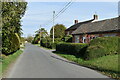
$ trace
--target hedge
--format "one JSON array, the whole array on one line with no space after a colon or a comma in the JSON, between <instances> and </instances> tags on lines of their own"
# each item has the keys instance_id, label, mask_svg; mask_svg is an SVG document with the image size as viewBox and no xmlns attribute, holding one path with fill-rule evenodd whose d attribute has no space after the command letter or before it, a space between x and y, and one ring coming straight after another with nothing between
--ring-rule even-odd
<instances>
[{"instance_id":1,"label":"hedge","mask_svg":"<svg viewBox=\"0 0 120 80\"><path fill-rule=\"evenodd\" d=\"M118 49L119 51L118 46L119 41L118 43L119 40L120 42L120 38L118 37L100 37L102 38L97 38L91 41L88 48L87 49L85 54L84 55L84 59L86 59L87 60L96 58L108 55L111 55L118 54Z\"/></svg>"},{"instance_id":2,"label":"hedge","mask_svg":"<svg viewBox=\"0 0 120 80\"><path fill-rule=\"evenodd\" d=\"M120 41L120 37L99 37L101 38L97 38L92 40L91 41L89 44L77 43L61 43L57 44L56 49L56 51L62 52L73 55L77 56L76 55L86 60L88 60L98 58L103 56L112 55L118 54L119 50L118 47L119 49Z\"/></svg>"},{"instance_id":3,"label":"hedge","mask_svg":"<svg viewBox=\"0 0 120 80\"><path fill-rule=\"evenodd\" d=\"M20 48L20 39L17 33L12 33L8 35L7 35L4 37L2 37L2 54L8 55L16 51Z\"/></svg>"},{"instance_id":4,"label":"hedge","mask_svg":"<svg viewBox=\"0 0 120 80\"><path fill-rule=\"evenodd\" d=\"M63 52L68 54L77 55L83 55L85 52L88 45L89 44L77 43L59 43L58 45L57 43L56 50L56 51Z\"/></svg>"}]
</instances>

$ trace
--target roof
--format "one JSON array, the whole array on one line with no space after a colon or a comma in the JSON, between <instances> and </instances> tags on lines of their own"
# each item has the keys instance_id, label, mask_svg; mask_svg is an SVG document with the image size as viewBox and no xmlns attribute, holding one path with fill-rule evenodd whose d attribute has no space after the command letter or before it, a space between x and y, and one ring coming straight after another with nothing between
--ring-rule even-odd
<instances>
[{"instance_id":1,"label":"roof","mask_svg":"<svg viewBox=\"0 0 120 80\"><path fill-rule=\"evenodd\" d=\"M120 17L116 17L117 18L108 19L100 21L93 22L81 25L82 26L76 29L76 30L72 32L73 35L76 34L91 33L102 32L107 32L116 31L120 31L120 27L118 27L118 18L119 18L120 21Z\"/></svg>"},{"instance_id":2,"label":"roof","mask_svg":"<svg viewBox=\"0 0 120 80\"><path fill-rule=\"evenodd\" d=\"M86 21L77 23L77 24L72 25L72 26L67 29L66 30L66 31L70 30L74 30L81 26L83 24L88 23L93 21L95 19L93 19Z\"/></svg>"}]
</instances>

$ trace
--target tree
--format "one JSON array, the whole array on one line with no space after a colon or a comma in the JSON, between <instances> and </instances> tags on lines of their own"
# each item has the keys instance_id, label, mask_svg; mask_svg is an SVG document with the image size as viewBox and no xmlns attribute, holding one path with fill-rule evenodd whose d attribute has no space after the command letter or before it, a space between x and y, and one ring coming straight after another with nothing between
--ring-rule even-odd
<instances>
[{"instance_id":1,"label":"tree","mask_svg":"<svg viewBox=\"0 0 120 80\"><path fill-rule=\"evenodd\" d=\"M65 32L66 28L63 24L56 24L54 27L54 37L57 38L61 38L61 39L65 36ZM50 31L50 36L52 39L53 33L53 26Z\"/></svg>"},{"instance_id":2,"label":"tree","mask_svg":"<svg viewBox=\"0 0 120 80\"><path fill-rule=\"evenodd\" d=\"M46 28L42 28L38 30L34 33L40 34L41 36L41 38L48 36L48 34L47 30L44 29Z\"/></svg>"},{"instance_id":3,"label":"tree","mask_svg":"<svg viewBox=\"0 0 120 80\"><path fill-rule=\"evenodd\" d=\"M24 15L26 10L27 4L27 2L18 2L15 0L11 1L13 2L1 2L2 7L1 10L0 15L1 13L2 21L2 54L4 51L4 54L8 54L13 52L17 50L18 48L19 50L20 44L18 43L22 33L21 30L22 30L21 27L21 19ZM15 42L17 41L18 39L18 42ZM14 41L15 39L16 41Z\"/></svg>"},{"instance_id":4,"label":"tree","mask_svg":"<svg viewBox=\"0 0 120 80\"><path fill-rule=\"evenodd\" d=\"M48 35L47 30L44 29L46 28L42 28L40 29L35 32L36 34L33 41L31 42L34 44L38 44L40 40L40 38L43 39L41 38L46 38Z\"/></svg>"},{"instance_id":5,"label":"tree","mask_svg":"<svg viewBox=\"0 0 120 80\"><path fill-rule=\"evenodd\" d=\"M26 41L31 43L34 38L33 37L29 35L26 39Z\"/></svg>"}]
</instances>

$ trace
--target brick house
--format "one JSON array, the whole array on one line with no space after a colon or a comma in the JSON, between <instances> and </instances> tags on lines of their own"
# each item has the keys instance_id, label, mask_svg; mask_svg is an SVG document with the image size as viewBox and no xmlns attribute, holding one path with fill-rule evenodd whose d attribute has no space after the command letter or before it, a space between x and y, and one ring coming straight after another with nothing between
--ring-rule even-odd
<instances>
[{"instance_id":1,"label":"brick house","mask_svg":"<svg viewBox=\"0 0 120 80\"><path fill-rule=\"evenodd\" d=\"M74 21L74 25L73 25L67 29L65 31L66 36L67 35L71 35L71 33L77 29L79 27L84 24L92 22L98 20L98 15L93 15L93 19L82 22L78 22L78 20L76 20Z\"/></svg>"},{"instance_id":2,"label":"brick house","mask_svg":"<svg viewBox=\"0 0 120 80\"><path fill-rule=\"evenodd\" d=\"M101 37L116 36L120 36L120 26L118 24L120 20L120 16L115 18L109 19L98 21L92 22L84 24L83 24L70 34L74 35L73 36L73 42L76 43L89 43L91 39L98 38L96 37Z\"/></svg>"}]
</instances>

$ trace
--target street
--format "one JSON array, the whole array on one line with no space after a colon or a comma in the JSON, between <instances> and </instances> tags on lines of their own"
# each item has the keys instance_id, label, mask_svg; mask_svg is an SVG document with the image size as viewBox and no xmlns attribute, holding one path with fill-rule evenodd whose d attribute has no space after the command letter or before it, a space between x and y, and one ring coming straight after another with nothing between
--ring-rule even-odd
<instances>
[{"instance_id":1,"label":"street","mask_svg":"<svg viewBox=\"0 0 120 80\"><path fill-rule=\"evenodd\" d=\"M25 50L24 51L17 60L12 68L9 73L7 77L8 78L109 78L93 70L80 66L74 64L69 61L65 60L67 59L61 58L62 57L55 55L57 54L53 54L50 50L46 50L44 49L31 44L27 43L25 47Z\"/></svg>"}]
</instances>

